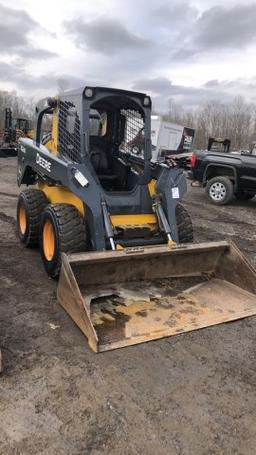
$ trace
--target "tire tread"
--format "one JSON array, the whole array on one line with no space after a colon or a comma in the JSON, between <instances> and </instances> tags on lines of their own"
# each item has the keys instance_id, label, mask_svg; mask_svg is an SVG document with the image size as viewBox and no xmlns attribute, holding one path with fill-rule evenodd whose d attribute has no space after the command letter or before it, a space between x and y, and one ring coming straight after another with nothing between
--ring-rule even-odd
<instances>
[{"instance_id":1,"label":"tire tread","mask_svg":"<svg viewBox=\"0 0 256 455\"><path fill-rule=\"evenodd\" d=\"M57 278L59 274L61 266L61 253L75 253L83 251L86 251L87 244L86 239L86 230L84 222L77 209L73 205L61 203L59 204L49 204L45 210L41 225L41 233L43 228L44 216L48 215L55 220L56 226L58 232L59 248L58 257L53 266L48 268L43 252L42 238L40 239L41 249L41 253L47 273L53 278Z\"/></svg>"},{"instance_id":2,"label":"tire tread","mask_svg":"<svg viewBox=\"0 0 256 455\"><path fill-rule=\"evenodd\" d=\"M28 223L26 236L23 241L27 247L37 247L39 243L39 230L41 215L48 203L48 201L44 193L40 190L32 188L28 188L20 193L19 200L23 200L25 206L27 217L27 223Z\"/></svg>"},{"instance_id":3,"label":"tire tread","mask_svg":"<svg viewBox=\"0 0 256 455\"><path fill-rule=\"evenodd\" d=\"M178 234L179 239L179 243L192 243L193 241L193 227L190 215L183 205L179 203L176 208L176 219Z\"/></svg>"}]
</instances>

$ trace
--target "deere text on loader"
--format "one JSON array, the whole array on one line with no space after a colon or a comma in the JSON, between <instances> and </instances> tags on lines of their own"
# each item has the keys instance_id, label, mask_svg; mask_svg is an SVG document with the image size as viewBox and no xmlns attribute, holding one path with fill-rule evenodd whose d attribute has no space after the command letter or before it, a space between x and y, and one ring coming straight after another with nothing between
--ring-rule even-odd
<instances>
[{"instance_id":1,"label":"deere text on loader","mask_svg":"<svg viewBox=\"0 0 256 455\"><path fill-rule=\"evenodd\" d=\"M19 238L28 247L40 247L43 264L49 276L58 278L57 299L87 337L90 347L96 352L122 347L164 337L255 314L256 310L256 288L255 271L233 244L224 241L212 243L192 244L193 234L190 217L180 202L186 191L186 180L182 170L169 163L151 164L151 99L143 93L97 87L87 87L64 93L57 98L43 99L36 107L35 139L20 138L18 156L18 185L26 184L29 188L20 193L17 208L17 223ZM143 128L144 133L140 161L135 157L132 148L133 140ZM52 135L42 141L42 122L45 115L52 117Z\"/></svg>"}]
</instances>

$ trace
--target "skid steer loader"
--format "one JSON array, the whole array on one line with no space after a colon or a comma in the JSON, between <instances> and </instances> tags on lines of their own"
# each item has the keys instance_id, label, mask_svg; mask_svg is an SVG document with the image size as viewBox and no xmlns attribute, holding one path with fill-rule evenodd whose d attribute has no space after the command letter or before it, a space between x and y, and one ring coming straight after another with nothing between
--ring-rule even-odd
<instances>
[{"instance_id":1,"label":"skid steer loader","mask_svg":"<svg viewBox=\"0 0 256 455\"><path fill-rule=\"evenodd\" d=\"M99 352L156 339L256 314L256 288L255 271L233 244L225 242L194 244L190 216L180 202L186 191L186 181L183 171L170 164L151 163L151 99L145 94L109 88L86 87L81 89L67 92L55 98L43 99L36 107L36 124L34 140L23 138L19 140L17 184L30 186L19 194L17 207L17 223L19 239L29 248L39 245L44 266L49 276L58 278L57 299L86 336L93 351ZM52 134L42 141L42 123L44 116L52 116ZM140 157L133 153L132 146L134 139L143 128Z\"/></svg>"},{"instance_id":2,"label":"skid steer loader","mask_svg":"<svg viewBox=\"0 0 256 455\"><path fill-rule=\"evenodd\" d=\"M30 126L30 122L27 118L17 117L13 118L12 111L10 108L6 108L5 113L4 130L0 132L0 158L8 157L17 156L17 142L20 137L26 137L33 138L33 132Z\"/></svg>"}]
</instances>

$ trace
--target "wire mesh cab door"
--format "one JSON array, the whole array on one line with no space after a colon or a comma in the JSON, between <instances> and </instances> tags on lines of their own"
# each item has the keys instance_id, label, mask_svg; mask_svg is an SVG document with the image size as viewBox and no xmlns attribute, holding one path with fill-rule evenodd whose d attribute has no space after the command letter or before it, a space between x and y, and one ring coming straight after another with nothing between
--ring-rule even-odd
<instances>
[{"instance_id":1,"label":"wire mesh cab door","mask_svg":"<svg viewBox=\"0 0 256 455\"><path fill-rule=\"evenodd\" d=\"M65 158L69 161L76 163L82 163L81 152L81 120L76 106L74 102L70 100L60 100L59 103L58 133L58 148L59 154Z\"/></svg>"}]
</instances>

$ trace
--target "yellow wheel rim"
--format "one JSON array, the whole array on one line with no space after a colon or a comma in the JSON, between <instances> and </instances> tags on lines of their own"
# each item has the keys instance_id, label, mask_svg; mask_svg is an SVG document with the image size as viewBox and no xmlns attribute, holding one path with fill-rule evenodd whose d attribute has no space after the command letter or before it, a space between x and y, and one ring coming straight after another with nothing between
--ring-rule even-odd
<instances>
[{"instance_id":1,"label":"yellow wheel rim","mask_svg":"<svg viewBox=\"0 0 256 455\"><path fill-rule=\"evenodd\" d=\"M45 257L48 261L51 261L54 255L55 249L55 242L54 229L52 224L50 221L46 221L43 227L43 249Z\"/></svg>"},{"instance_id":2,"label":"yellow wheel rim","mask_svg":"<svg viewBox=\"0 0 256 455\"><path fill-rule=\"evenodd\" d=\"M27 225L26 212L25 207L21 205L19 208L18 220L19 226L20 231L22 235L24 235L26 231Z\"/></svg>"}]
</instances>

